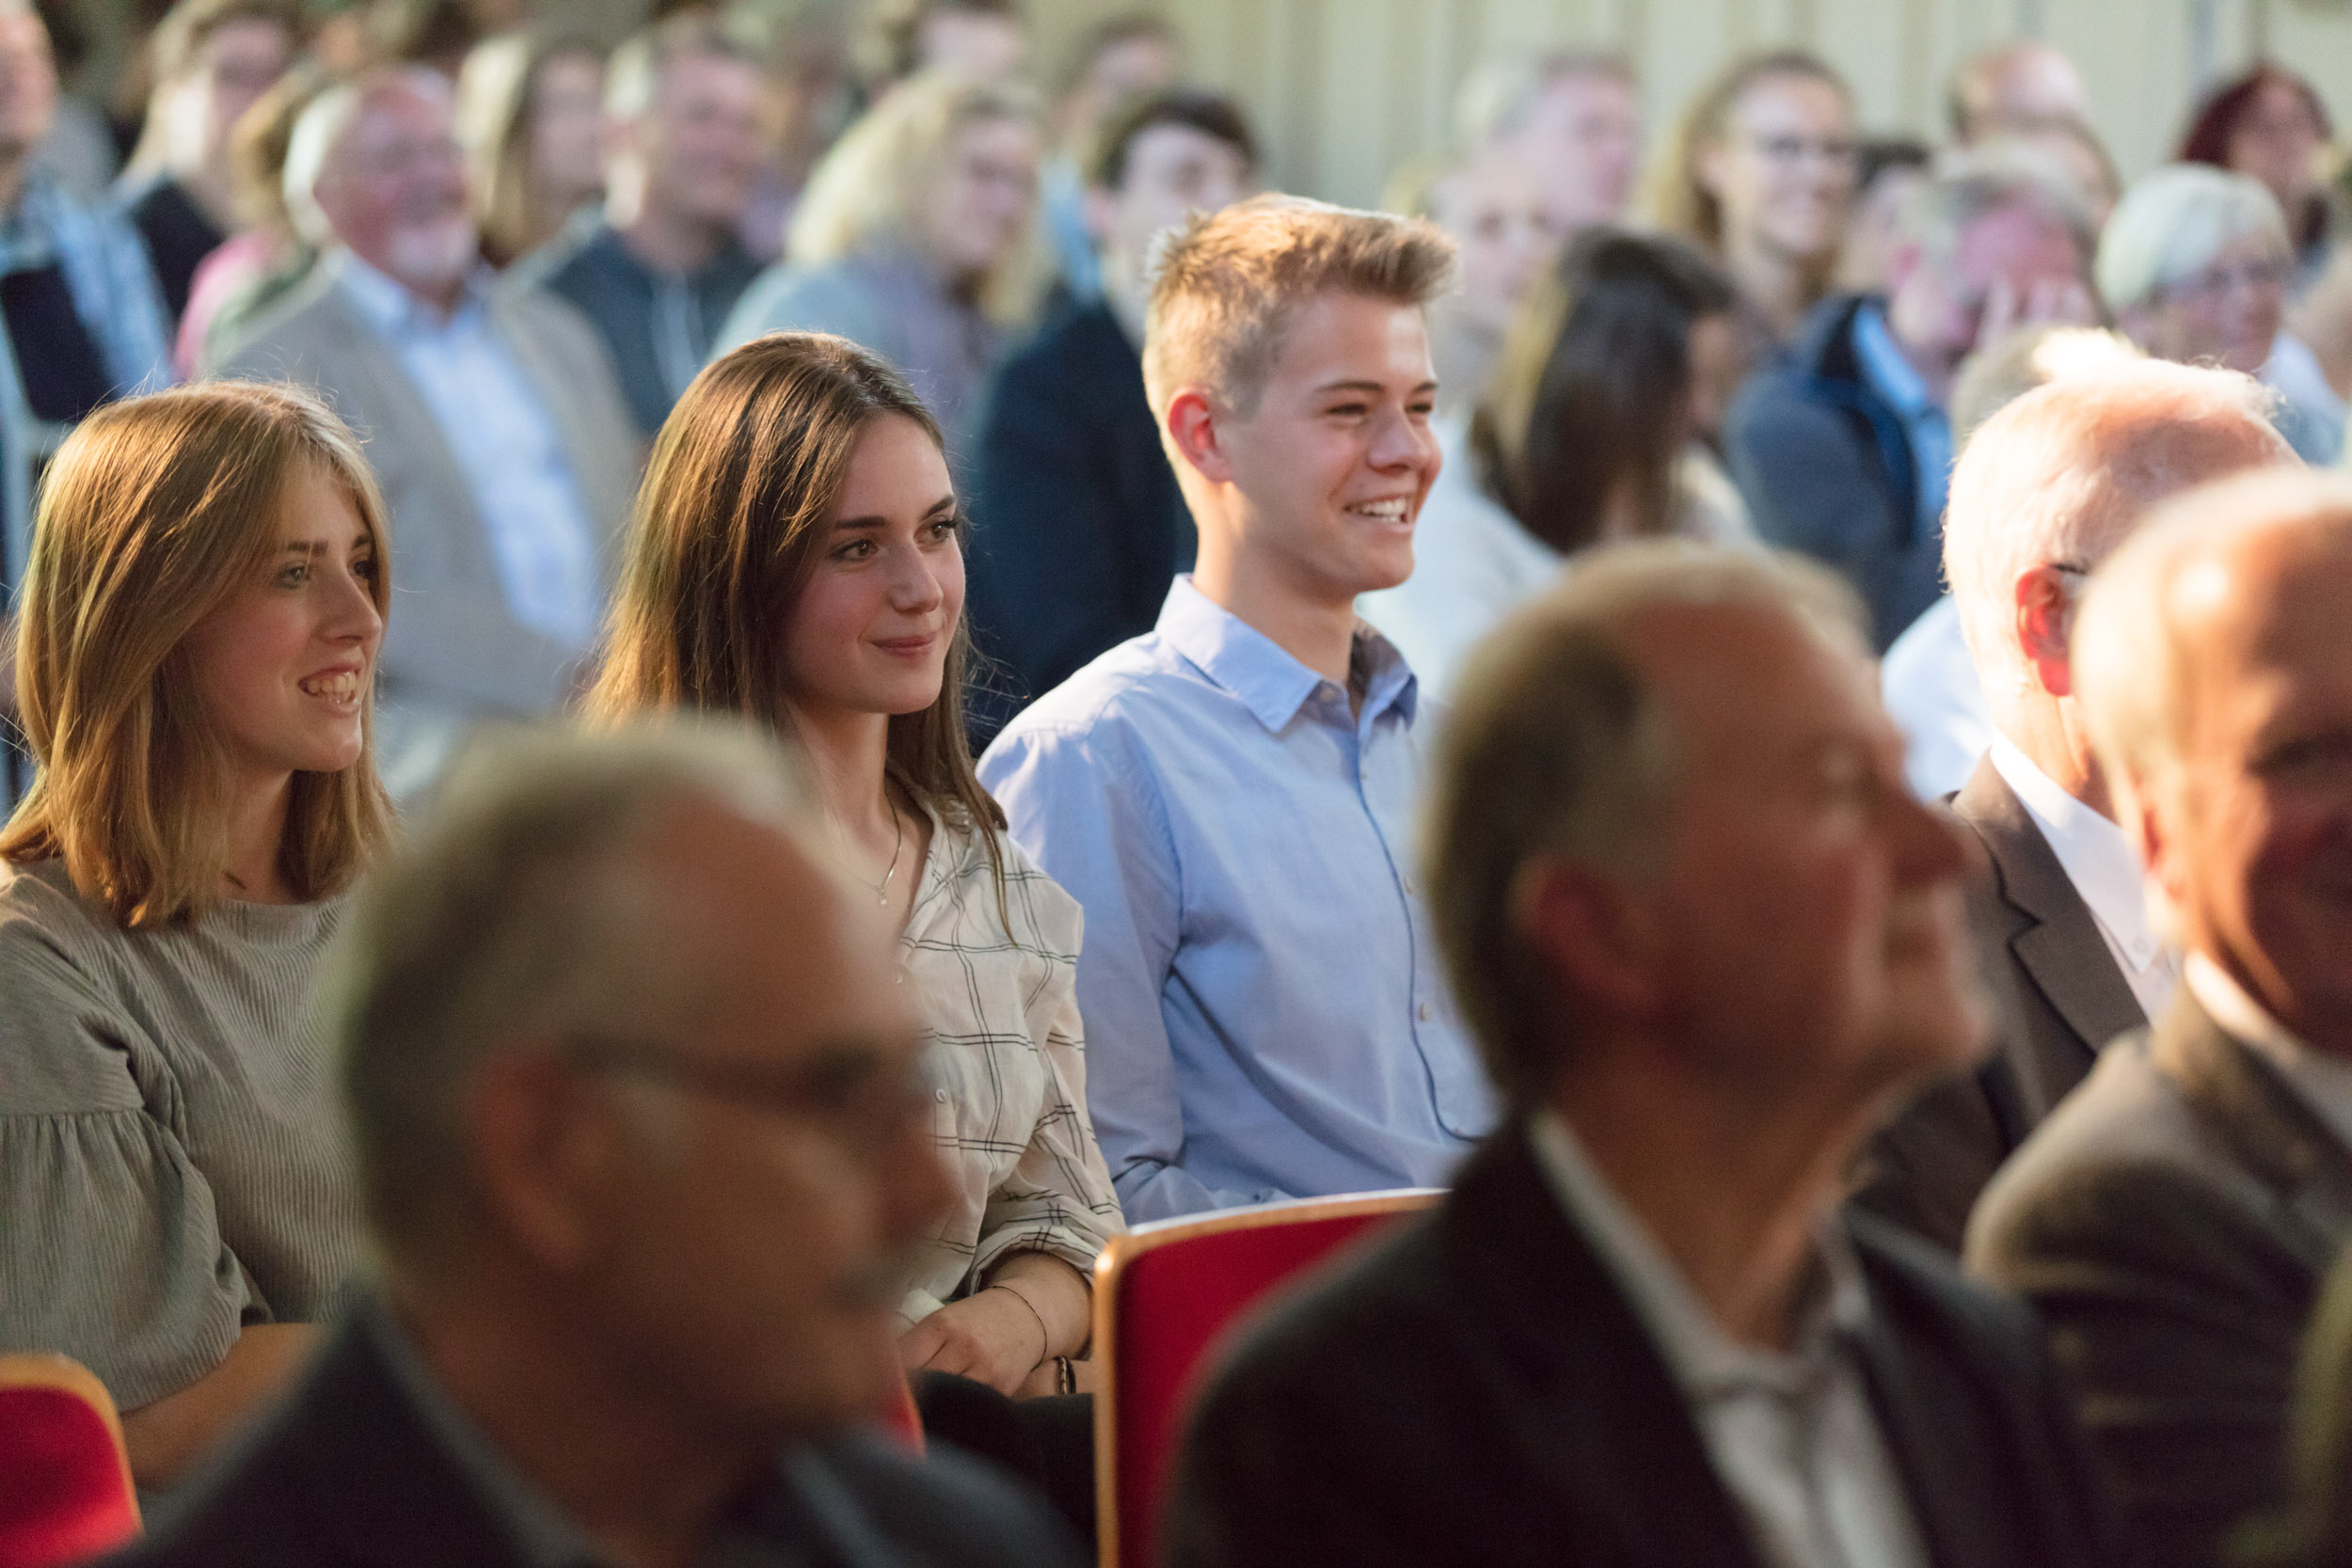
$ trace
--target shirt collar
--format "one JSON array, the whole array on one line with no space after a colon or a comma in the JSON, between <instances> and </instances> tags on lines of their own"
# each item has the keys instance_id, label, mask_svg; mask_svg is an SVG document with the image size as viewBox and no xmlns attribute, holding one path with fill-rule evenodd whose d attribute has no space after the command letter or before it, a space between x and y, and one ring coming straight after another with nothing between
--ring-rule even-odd
<instances>
[{"instance_id":1,"label":"shirt collar","mask_svg":"<svg viewBox=\"0 0 2352 1568\"><path fill-rule=\"evenodd\" d=\"M2151 920L2142 872L2130 840L2119 825L2066 792L2007 737L1996 735L1989 751L1994 767L2020 800L2095 919L2137 967L2144 969L2165 947Z\"/></svg>"},{"instance_id":2,"label":"shirt collar","mask_svg":"<svg viewBox=\"0 0 2352 1568\"><path fill-rule=\"evenodd\" d=\"M346 248L338 248L329 259L341 286L373 325L389 337L419 331L437 331L485 308L493 275L485 263L477 262L469 275L456 309L447 320L442 320L403 284Z\"/></svg>"},{"instance_id":3,"label":"shirt collar","mask_svg":"<svg viewBox=\"0 0 2352 1568\"><path fill-rule=\"evenodd\" d=\"M1864 1328L1871 1310L1867 1283L1849 1240L1832 1218L1824 1216L1817 1230L1813 1280L1802 1307L1796 1350L1785 1354L1756 1349L1733 1340L1718 1324L1686 1277L1584 1154L1565 1120L1547 1109L1534 1114L1529 1134L1539 1167L1568 1217L1598 1253L1685 1392L1701 1400L1755 1388L1794 1394L1814 1384L1845 1339Z\"/></svg>"},{"instance_id":4,"label":"shirt collar","mask_svg":"<svg viewBox=\"0 0 2352 1568\"><path fill-rule=\"evenodd\" d=\"M593 1540L530 1480L521 1474L452 1397L385 1304L370 1303L358 1313L358 1320L405 1400L503 1528L528 1568L593 1568L606 1560Z\"/></svg>"},{"instance_id":5,"label":"shirt collar","mask_svg":"<svg viewBox=\"0 0 2352 1568\"><path fill-rule=\"evenodd\" d=\"M1855 313L1853 331L1854 348L1873 387L1905 420L1915 421L1931 415L1941 416L1945 413L1925 382L1894 340L1879 306L1866 305Z\"/></svg>"},{"instance_id":6,"label":"shirt collar","mask_svg":"<svg viewBox=\"0 0 2352 1568\"><path fill-rule=\"evenodd\" d=\"M1172 583L1155 627L1157 635L1213 682L1241 701L1266 729L1279 733L1326 683L1323 676L1197 589L1189 574L1182 574ZM1408 724L1417 712L1418 682L1401 653L1382 635L1359 620L1356 629L1351 671L1362 673L1363 696L1359 721L1367 726L1392 705Z\"/></svg>"},{"instance_id":7,"label":"shirt collar","mask_svg":"<svg viewBox=\"0 0 2352 1568\"><path fill-rule=\"evenodd\" d=\"M2267 1060L2340 1141L2352 1148L2352 1064L2311 1047L2280 1023L2219 965L2201 952L2191 952L2184 962L2184 981L2199 1005L2219 1028Z\"/></svg>"}]
</instances>

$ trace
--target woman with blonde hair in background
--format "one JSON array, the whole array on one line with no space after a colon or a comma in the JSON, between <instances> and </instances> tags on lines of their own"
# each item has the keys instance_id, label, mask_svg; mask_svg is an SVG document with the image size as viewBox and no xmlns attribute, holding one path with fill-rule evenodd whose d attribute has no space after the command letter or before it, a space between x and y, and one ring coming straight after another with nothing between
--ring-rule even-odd
<instances>
[{"instance_id":1,"label":"woman with blonde hair in background","mask_svg":"<svg viewBox=\"0 0 2352 1568\"><path fill-rule=\"evenodd\" d=\"M960 1194L904 1280L902 1353L929 1426L1038 1479L1080 1524L1091 1513L1090 1403L1077 1400L1004 1398L1073 1392L1090 1330L1090 1269L1122 1218L1089 1116L1074 972L1082 922L1077 905L1005 834L1002 812L979 784L964 738L963 518L935 422L903 379L871 353L835 337L791 333L763 338L719 359L691 387L657 437L589 714L605 722L668 708L719 711L761 721L800 744L848 874L898 933L902 982L931 1037L935 1136Z\"/></svg>"},{"instance_id":2,"label":"woman with blonde hair in background","mask_svg":"<svg viewBox=\"0 0 2352 1568\"><path fill-rule=\"evenodd\" d=\"M495 266L504 267L554 237L574 215L602 196L603 173L599 142L605 73L605 54L586 39L565 33L509 33L485 40L469 51L458 79L458 132L466 155L485 256Z\"/></svg>"},{"instance_id":3,"label":"woman with blonde hair in background","mask_svg":"<svg viewBox=\"0 0 2352 1568\"><path fill-rule=\"evenodd\" d=\"M791 224L784 261L752 285L719 335L722 351L772 330L833 332L877 353L903 374L936 415L958 459L971 451L983 387L995 366L1033 324L1052 272L1038 223L1041 135L1037 106L1025 89L933 72L892 87L818 165Z\"/></svg>"},{"instance_id":4,"label":"woman with blonde hair in background","mask_svg":"<svg viewBox=\"0 0 2352 1568\"><path fill-rule=\"evenodd\" d=\"M323 1043L306 1002L314 969L352 884L386 844L391 816L372 759L372 686L389 600L384 507L351 434L319 403L298 391L215 383L128 401L95 412L66 440L49 467L19 607L17 687L23 724L40 772L0 837L0 1354L56 1351L90 1366L120 1406L133 1474L144 1489L171 1483L287 1380L358 1257L357 1212L344 1181Z\"/></svg>"},{"instance_id":5,"label":"woman with blonde hair in background","mask_svg":"<svg viewBox=\"0 0 2352 1568\"><path fill-rule=\"evenodd\" d=\"M1859 168L1851 90L1832 67L1809 53L1784 51L1751 57L1732 66L1692 103L1662 162L1651 207L1658 226L1696 245L1730 272L1757 335L1774 346L1791 341L1806 312L1827 293L1838 259Z\"/></svg>"}]
</instances>

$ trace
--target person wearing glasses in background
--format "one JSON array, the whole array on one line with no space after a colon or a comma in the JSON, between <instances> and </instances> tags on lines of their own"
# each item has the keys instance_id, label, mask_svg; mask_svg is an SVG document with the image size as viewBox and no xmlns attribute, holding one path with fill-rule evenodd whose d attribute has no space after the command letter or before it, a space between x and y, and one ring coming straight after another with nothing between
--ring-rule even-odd
<instances>
[{"instance_id":1,"label":"person wearing glasses in background","mask_svg":"<svg viewBox=\"0 0 2352 1568\"><path fill-rule=\"evenodd\" d=\"M1857 174L1857 148L1849 87L1826 62L1799 51L1755 56L1733 66L1692 103L1659 169L1661 183L1651 196L1651 216L1658 226L1697 245L1731 274L1745 304L1753 359L1796 337L1809 309L1826 294L1839 256Z\"/></svg>"},{"instance_id":2,"label":"person wearing glasses in background","mask_svg":"<svg viewBox=\"0 0 2352 1568\"><path fill-rule=\"evenodd\" d=\"M1819 306L1786 360L1752 377L1731 406L1724 430L1729 465L1766 542L1820 559L1851 580L1871 610L1875 646L1882 651L1941 595L1941 522L1953 451L1947 404L1957 368L1977 344L2014 325L2038 321L2088 322L2092 307L2084 279L2092 240L2073 192L2020 156L1984 153L1955 163L1926 184L1911 205L1889 261L1885 293L1836 296Z\"/></svg>"},{"instance_id":3,"label":"person wearing glasses in background","mask_svg":"<svg viewBox=\"0 0 2352 1568\"><path fill-rule=\"evenodd\" d=\"M2330 388L2311 349L2282 328L2282 316L2296 261L2288 227L2271 192L2253 177L2200 164L2161 167L2130 186L2100 239L2095 271L2099 291L2119 327L2150 355L2185 363L2210 362L2259 377L2283 399L2274 420L2297 454L2316 467L2333 463L2342 451L2347 406Z\"/></svg>"}]
</instances>

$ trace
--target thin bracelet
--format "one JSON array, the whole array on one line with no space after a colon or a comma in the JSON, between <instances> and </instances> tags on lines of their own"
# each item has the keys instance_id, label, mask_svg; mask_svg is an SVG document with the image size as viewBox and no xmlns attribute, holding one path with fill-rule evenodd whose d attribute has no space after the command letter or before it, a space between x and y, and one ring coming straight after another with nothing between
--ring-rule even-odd
<instances>
[{"instance_id":1,"label":"thin bracelet","mask_svg":"<svg viewBox=\"0 0 2352 1568\"><path fill-rule=\"evenodd\" d=\"M1050 1333L1034 1305L1028 1302L1025 1294L1006 1284L996 1283L985 1288L987 1290L1000 1290L1014 1295L1028 1309L1040 1327L1041 1338L1041 1348L1040 1356L1032 1363L1032 1370L1045 1361L1051 1354Z\"/></svg>"}]
</instances>

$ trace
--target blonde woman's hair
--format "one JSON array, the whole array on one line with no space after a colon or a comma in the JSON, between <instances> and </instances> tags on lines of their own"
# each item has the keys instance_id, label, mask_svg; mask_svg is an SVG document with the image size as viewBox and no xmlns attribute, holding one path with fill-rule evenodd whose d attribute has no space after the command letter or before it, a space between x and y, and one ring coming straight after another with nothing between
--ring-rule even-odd
<instances>
[{"instance_id":1,"label":"blonde woman's hair","mask_svg":"<svg viewBox=\"0 0 2352 1568\"><path fill-rule=\"evenodd\" d=\"M516 32L485 39L468 54L457 83L457 133L464 150L485 253L498 262L511 261L537 247L554 234L532 169L533 102L545 68L557 59L579 56L604 65L604 52L587 38L576 34Z\"/></svg>"},{"instance_id":2,"label":"blonde woman's hair","mask_svg":"<svg viewBox=\"0 0 2352 1568\"><path fill-rule=\"evenodd\" d=\"M78 890L128 929L188 919L219 902L226 849L225 768L181 647L193 627L261 573L277 551L289 485L304 471L324 475L346 493L374 544L376 571L369 591L380 615L389 609L389 541L383 499L348 428L311 394L294 388L215 382L123 401L89 415L61 447L46 474L19 606L17 698L24 736L40 767L34 784L0 834L0 859L21 863L59 857ZM347 769L294 774L278 868L299 898L321 899L345 889L386 844L392 817L374 767L373 692L363 699L361 755Z\"/></svg>"},{"instance_id":3,"label":"blonde woman's hair","mask_svg":"<svg viewBox=\"0 0 2352 1568\"><path fill-rule=\"evenodd\" d=\"M918 236L918 217L953 156L958 139L970 126L993 120L1013 120L1038 129L1041 123L1036 100L1025 87L927 71L893 87L839 140L815 169L787 233L787 256L795 264L823 264L885 244L911 245ZM1022 240L978 283L977 303L984 315L1003 325L1019 325L1034 317L1051 279L1051 262L1034 213Z\"/></svg>"},{"instance_id":4,"label":"blonde woman's hair","mask_svg":"<svg viewBox=\"0 0 2352 1568\"><path fill-rule=\"evenodd\" d=\"M845 339L822 334L774 332L714 360L690 387L658 435L632 520L621 583L609 618L602 671L584 705L591 721L611 726L648 713L682 711L741 716L788 737L794 732L784 651L798 600L829 541L829 528L859 440L876 419L909 419L939 444L938 423L898 372L879 356ZM889 719L885 775L906 800L976 834L994 863L1005 817L977 779L965 736L962 689L972 656L967 626L960 621L951 640L939 697L928 709Z\"/></svg>"},{"instance_id":5,"label":"blonde woman's hair","mask_svg":"<svg viewBox=\"0 0 2352 1568\"><path fill-rule=\"evenodd\" d=\"M1164 417L1173 396L1187 385L1205 388L1221 409L1246 418L1251 413L1295 315L1327 292L1352 293L1423 308L1453 283L1455 245L1428 221L1346 209L1299 198L1268 194L1211 214L1196 214L1166 236L1155 253L1143 353L1147 395L1155 415Z\"/></svg>"},{"instance_id":6,"label":"blonde woman's hair","mask_svg":"<svg viewBox=\"0 0 2352 1568\"><path fill-rule=\"evenodd\" d=\"M1775 78L1800 78L1824 83L1851 101L1851 89L1835 69L1819 57L1804 51L1783 50L1754 55L1734 63L1694 100L1678 124L1657 167L1649 204L1656 226L1697 245L1712 256L1721 257L1724 239L1721 202L1701 182L1698 166L1704 150L1725 139L1734 108L1756 86Z\"/></svg>"},{"instance_id":7,"label":"blonde woman's hair","mask_svg":"<svg viewBox=\"0 0 2352 1568\"><path fill-rule=\"evenodd\" d=\"M2162 290L2184 281L2214 262L2223 250L2242 237L2259 234L2280 261L2294 253L2286 222L2270 190L2252 177L2203 165L2177 164L2156 169L2132 184L2115 208L2098 243L2094 277L2102 299L2112 312L2122 312L2149 306Z\"/></svg>"}]
</instances>

